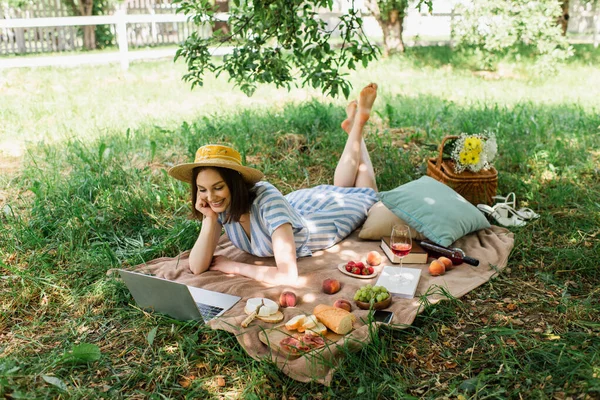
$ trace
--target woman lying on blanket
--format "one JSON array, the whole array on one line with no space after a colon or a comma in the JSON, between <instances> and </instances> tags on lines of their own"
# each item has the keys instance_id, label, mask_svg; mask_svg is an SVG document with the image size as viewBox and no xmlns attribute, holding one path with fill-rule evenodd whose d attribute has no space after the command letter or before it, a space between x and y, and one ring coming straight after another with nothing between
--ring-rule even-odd
<instances>
[{"instance_id":1,"label":"woman lying on blanket","mask_svg":"<svg viewBox=\"0 0 600 400\"><path fill-rule=\"evenodd\" d=\"M354 100L346 107L347 119L343 121L342 127L349 135L334 174L334 185L322 185L312 188L295 191L285 196L271 184L260 180L264 177L260 171L242 165L240 154L232 148L220 145L206 145L198 149L194 163L177 165L168 171L174 178L190 183L192 190L192 203L196 217L202 218L201 230L188 258L193 273L200 274L210 269L245 276L268 283L293 285L298 279L297 257L309 256L314 251L330 247L341 241L365 221L368 209L377 201L375 175L363 138L363 129L370 116L370 112L377 95L377 84L368 84L361 92L358 103ZM236 247L255 256L275 258L276 267L252 265L233 261L223 256L213 256L223 225L230 240Z\"/></svg>"}]
</instances>

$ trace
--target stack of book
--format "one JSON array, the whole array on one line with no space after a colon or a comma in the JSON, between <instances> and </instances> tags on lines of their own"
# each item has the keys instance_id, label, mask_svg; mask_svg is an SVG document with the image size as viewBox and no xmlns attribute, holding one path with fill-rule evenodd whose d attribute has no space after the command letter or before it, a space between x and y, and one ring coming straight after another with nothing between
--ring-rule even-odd
<instances>
[{"instance_id":1,"label":"stack of book","mask_svg":"<svg viewBox=\"0 0 600 400\"><path fill-rule=\"evenodd\" d=\"M403 264L423 264L427 263L428 255L426 251L421 247L417 241L412 241L412 247L411 252L402 259ZM400 258L394 255L390 247L390 236L382 237L380 246L384 252L391 262L396 264L400 263Z\"/></svg>"}]
</instances>

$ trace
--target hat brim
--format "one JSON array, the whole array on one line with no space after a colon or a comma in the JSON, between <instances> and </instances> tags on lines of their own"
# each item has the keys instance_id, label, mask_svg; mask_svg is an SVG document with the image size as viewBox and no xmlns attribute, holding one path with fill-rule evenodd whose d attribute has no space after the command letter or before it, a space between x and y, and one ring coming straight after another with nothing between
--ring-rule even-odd
<instances>
[{"instance_id":1,"label":"hat brim","mask_svg":"<svg viewBox=\"0 0 600 400\"><path fill-rule=\"evenodd\" d=\"M225 164L222 162L200 162L198 163L187 163L176 165L168 170L168 174L176 179L189 183L192 182L193 169L197 167L217 167L231 169L240 173L245 181L249 183L254 184L263 179L264 175L261 171L253 168L235 164Z\"/></svg>"}]
</instances>

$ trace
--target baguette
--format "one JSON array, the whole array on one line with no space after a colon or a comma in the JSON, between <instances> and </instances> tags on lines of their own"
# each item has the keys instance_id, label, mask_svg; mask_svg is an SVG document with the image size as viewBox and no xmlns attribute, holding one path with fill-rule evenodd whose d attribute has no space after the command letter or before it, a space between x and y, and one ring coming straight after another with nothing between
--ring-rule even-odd
<instances>
[{"instance_id":1,"label":"baguette","mask_svg":"<svg viewBox=\"0 0 600 400\"><path fill-rule=\"evenodd\" d=\"M355 316L351 313L343 309L338 308L322 304L318 304L315 308L313 312L317 319L333 332L344 335L350 332L353 328L353 323L355 320Z\"/></svg>"}]
</instances>

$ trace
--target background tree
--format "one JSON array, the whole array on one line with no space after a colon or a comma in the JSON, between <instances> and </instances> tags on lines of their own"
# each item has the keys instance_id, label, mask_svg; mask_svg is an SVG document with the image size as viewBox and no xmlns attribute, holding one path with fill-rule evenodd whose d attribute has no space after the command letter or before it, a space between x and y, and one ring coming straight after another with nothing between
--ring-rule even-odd
<instances>
[{"instance_id":1,"label":"background tree","mask_svg":"<svg viewBox=\"0 0 600 400\"><path fill-rule=\"evenodd\" d=\"M76 16L82 16L101 15L112 9L116 4L123 0L62 0L65 5L70 8L71 12ZM98 44L96 35L98 30L102 37L102 44L105 44L107 35L112 37L110 30L103 26L85 25L87 26L82 26L83 38L83 44L84 48L89 50L96 49Z\"/></svg>"},{"instance_id":2,"label":"background tree","mask_svg":"<svg viewBox=\"0 0 600 400\"><path fill-rule=\"evenodd\" d=\"M568 0L564 0L562 1L561 2L561 14L558 18L558 23L561 27L563 36L566 36L568 26L569 16L569 11L570 1Z\"/></svg>"},{"instance_id":3,"label":"background tree","mask_svg":"<svg viewBox=\"0 0 600 400\"><path fill-rule=\"evenodd\" d=\"M91 16L93 10L94 0L62 0L65 5L67 5L75 16ZM83 47L89 50L97 48L96 47L95 26L91 25L87 25L82 27L83 35Z\"/></svg>"},{"instance_id":4,"label":"background tree","mask_svg":"<svg viewBox=\"0 0 600 400\"><path fill-rule=\"evenodd\" d=\"M457 11L460 17L456 18L453 28L453 36L456 40L458 46L464 48L474 48L482 54L485 66L489 68L496 59L500 56L511 53L528 54L532 55L540 72L546 72L553 71L559 62L563 61L572 55L572 49L563 35L561 27L557 23L558 19L562 14L561 4L554 0L479 0L457 6Z\"/></svg>"},{"instance_id":5,"label":"background tree","mask_svg":"<svg viewBox=\"0 0 600 400\"><path fill-rule=\"evenodd\" d=\"M403 24L409 5L409 0L387 0L383 1L373 0L365 0L365 6L377 21L383 32L384 46L384 55L387 55L400 52L404 52L405 49L402 35L403 33ZM416 2L416 7L419 8L424 4L428 6L430 13L433 7L432 0L420 0Z\"/></svg>"}]
</instances>

